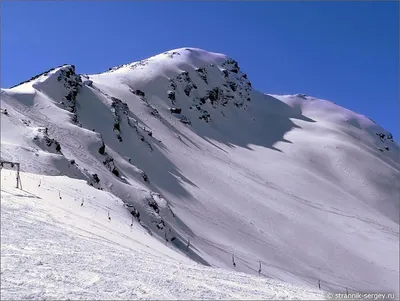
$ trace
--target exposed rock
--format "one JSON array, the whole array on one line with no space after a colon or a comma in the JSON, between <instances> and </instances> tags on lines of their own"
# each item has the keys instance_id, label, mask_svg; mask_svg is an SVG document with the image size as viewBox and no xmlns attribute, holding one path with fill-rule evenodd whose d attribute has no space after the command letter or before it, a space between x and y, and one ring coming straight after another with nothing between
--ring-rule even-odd
<instances>
[{"instance_id":1,"label":"exposed rock","mask_svg":"<svg viewBox=\"0 0 400 301\"><path fill-rule=\"evenodd\" d=\"M206 84L208 84L207 77L207 72L205 68L197 68L196 71L200 78L205 81Z\"/></svg>"},{"instance_id":2,"label":"exposed rock","mask_svg":"<svg viewBox=\"0 0 400 301\"><path fill-rule=\"evenodd\" d=\"M48 129L46 128L38 128L36 133L33 138L33 140L38 146L47 151L55 153L61 154L61 147L60 143L56 140L49 137L48 134Z\"/></svg>"},{"instance_id":3,"label":"exposed rock","mask_svg":"<svg viewBox=\"0 0 400 301\"><path fill-rule=\"evenodd\" d=\"M180 56L180 53L178 52L172 51L174 52L165 52L164 54L168 55L169 58L173 58L175 56Z\"/></svg>"},{"instance_id":4,"label":"exposed rock","mask_svg":"<svg viewBox=\"0 0 400 301\"><path fill-rule=\"evenodd\" d=\"M230 87L232 90L232 91L236 91L237 87L237 84L236 83L232 81L228 81L228 83Z\"/></svg>"},{"instance_id":5,"label":"exposed rock","mask_svg":"<svg viewBox=\"0 0 400 301\"><path fill-rule=\"evenodd\" d=\"M303 94L299 93L295 95L296 97L304 99L308 99L307 98L306 94ZM251 87L251 84L250 85Z\"/></svg>"},{"instance_id":6,"label":"exposed rock","mask_svg":"<svg viewBox=\"0 0 400 301\"><path fill-rule=\"evenodd\" d=\"M393 137L391 133L386 134L384 133L376 133L376 135L378 135L381 141L384 142L387 140L392 141L390 142L394 142Z\"/></svg>"},{"instance_id":7,"label":"exposed rock","mask_svg":"<svg viewBox=\"0 0 400 301\"><path fill-rule=\"evenodd\" d=\"M93 173L94 174L89 174L89 178L87 184L96 188L100 190L103 190L100 184L100 180L97 174Z\"/></svg>"},{"instance_id":8,"label":"exposed rock","mask_svg":"<svg viewBox=\"0 0 400 301\"><path fill-rule=\"evenodd\" d=\"M148 198L147 201L148 199L148 205L157 213L159 213L159 207L156 201L152 198Z\"/></svg>"},{"instance_id":9,"label":"exposed rock","mask_svg":"<svg viewBox=\"0 0 400 301\"><path fill-rule=\"evenodd\" d=\"M100 181L100 180L97 174L92 174L92 177L95 183L99 183Z\"/></svg>"},{"instance_id":10,"label":"exposed rock","mask_svg":"<svg viewBox=\"0 0 400 301\"><path fill-rule=\"evenodd\" d=\"M169 84L172 89L175 90L176 90L177 86L174 80L172 79L171 78Z\"/></svg>"},{"instance_id":11,"label":"exposed rock","mask_svg":"<svg viewBox=\"0 0 400 301\"><path fill-rule=\"evenodd\" d=\"M168 91L167 94L168 92L168 98L173 102L171 103L175 104L176 96L175 92L173 91Z\"/></svg>"},{"instance_id":12,"label":"exposed rock","mask_svg":"<svg viewBox=\"0 0 400 301\"><path fill-rule=\"evenodd\" d=\"M98 151L101 155L105 155L105 146L104 142L102 142L102 146L100 147Z\"/></svg>"},{"instance_id":13,"label":"exposed rock","mask_svg":"<svg viewBox=\"0 0 400 301\"><path fill-rule=\"evenodd\" d=\"M182 115L179 121L185 124L191 125L191 123L190 119L185 116Z\"/></svg>"},{"instance_id":14,"label":"exposed rock","mask_svg":"<svg viewBox=\"0 0 400 301\"><path fill-rule=\"evenodd\" d=\"M206 121L207 123L211 121L211 115L207 112L209 111L204 110L202 115L198 117L200 118L199 119Z\"/></svg>"},{"instance_id":15,"label":"exposed rock","mask_svg":"<svg viewBox=\"0 0 400 301\"><path fill-rule=\"evenodd\" d=\"M135 69L144 67L144 66L148 65L149 61L149 59L144 59L138 62L133 63L129 65L130 69Z\"/></svg>"},{"instance_id":16,"label":"exposed rock","mask_svg":"<svg viewBox=\"0 0 400 301\"><path fill-rule=\"evenodd\" d=\"M31 126L31 121L30 120L22 119L21 118L22 123L26 126Z\"/></svg>"},{"instance_id":17,"label":"exposed rock","mask_svg":"<svg viewBox=\"0 0 400 301\"><path fill-rule=\"evenodd\" d=\"M150 114L158 118L160 118L160 115L157 109L152 106L149 106L150 110L151 108Z\"/></svg>"},{"instance_id":18,"label":"exposed rock","mask_svg":"<svg viewBox=\"0 0 400 301\"><path fill-rule=\"evenodd\" d=\"M176 114L181 114L182 110L181 108L170 108L170 112Z\"/></svg>"},{"instance_id":19,"label":"exposed rock","mask_svg":"<svg viewBox=\"0 0 400 301\"><path fill-rule=\"evenodd\" d=\"M28 80L21 82L11 87L10 88L10 89L15 87L32 81L38 78L43 75L46 76L52 71L53 71L58 68L61 68L68 65L69 64L65 64L54 68L49 69L39 74L32 77Z\"/></svg>"},{"instance_id":20,"label":"exposed rock","mask_svg":"<svg viewBox=\"0 0 400 301\"><path fill-rule=\"evenodd\" d=\"M120 131L120 124L118 123L114 123L113 131L114 130Z\"/></svg>"},{"instance_id":21,"label":"exposed rock","mask_svg":"<svg viewBox=\"0 0 400 301\"><path fill-rule=\"evenodd\" d=\"M143 97L145 96L145 92L144 92L140 90L130 90L130 92L138 96Z\"/></svg>"},{"instance_id":22,"label":"exposed rock","mask_svg":"<svg viewBox=\"0 0 400 301\"><path fill-rule=\"evenodd\" d=\"M184 84L184 93L188 96L190 96L190 93L192 89L197 89L197 87L193 82L190 77L188 72L187 71L183 71L177 76L176 81L177 81Z\"/></svg>"},{"instance_id":23,"label":"exposed rock","mask_svg":"<svg viewBox=\"0 0 400 301\"><path fill-rule=\"evenodd\" d=\"M162 220L157 224L157 228L161 230L163 230L165 226L165 222Z\"/></svg>"},{"instance_id":24,"label":"exposed rock","mask_svg":"<svg viewBox=\"0 0 400 301\"><path fill-rule=\"evenodd\" d=\"M133 210L131 212L132 216L134 216L137 221L140 221L140 215L139 211L135 208L133 208Z\"/></svg>"},{"instance_id":25,"label":"exposed rock","mask_svg":"<svg viewBox=\"0 0 400 301\"><path fill-rule=\"evenodd\" d=\"M212 105L213 104L215 103L213 102L217 102L222 94L222 90L221 92L220 88L216 87L216 88L211 89L213 90L208 91L208 99L210 99Z\"/></svg>"},{"instance_id":26,"label":"exposed rock","mask_svg":"<svg viewBox=\"0 0 400 301\"><path fill-rule=\"evenodd\" d=\"M112 171L112 172L115 176L119 177L119 173L117 169L115 167Z\"/></svg>"},{"instance_id":27,"label":"exposed rock","mask_svg":"<svg viewBox=\"0 0 400 301\"><path fill-rule=\"evenodd\" d=\"M64 97L65 101L61 103L67 110L73 114L71 118L72 122L80 126L77 116L76 111L76 98L80 89L82 86L82 81L81 76L75 73L75 69L74 64L60 69L59 74L57 78L58 81L63 83L63 85L67 91L67 93Z\"/></svg>"},{"instance_id":28,"label":"exposed rock","mask_svg":"<svg viewBox=\"0 0 400 301\"><path fill-rule=\"evenodd\" d=\"M141 173L140 173L142 177L145 182L148 182L148 177L146 173L142 171Z\"/></svg>"}]
</instances>

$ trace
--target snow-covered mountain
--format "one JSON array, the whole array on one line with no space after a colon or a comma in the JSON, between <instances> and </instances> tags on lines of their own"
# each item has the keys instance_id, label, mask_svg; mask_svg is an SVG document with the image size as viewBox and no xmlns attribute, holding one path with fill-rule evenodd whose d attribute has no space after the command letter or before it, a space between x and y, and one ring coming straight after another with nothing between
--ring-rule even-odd
<instances>
[{"instance_id":1,"label":"snow-covered mountain","mask_svg":"<svg viewBox=\"0 0 400 301\"><path fill-rule=\"evenodd\" d=\"M299 285L318 287L319 280L323 290L381 291L399 292L399 148L392 135L368 118L327 101L304 95L267 95L253 89L249 77L242 71L236 61L224 55L193 48L183 48L170 51L141 61L112 68L106 72L94 75L78 74L72 64L52 69L10 89L1 89L1 159L20 162L22 171L49 176L61 175L86 181L95 188L106 191L120 198L137 223L159 240L166 240L174 250L185 250L190 240L188 256L201 264L257 275L261 261L262 275ZM123 206L116 202L115 209Z\"/></svg>"}]
</instances>

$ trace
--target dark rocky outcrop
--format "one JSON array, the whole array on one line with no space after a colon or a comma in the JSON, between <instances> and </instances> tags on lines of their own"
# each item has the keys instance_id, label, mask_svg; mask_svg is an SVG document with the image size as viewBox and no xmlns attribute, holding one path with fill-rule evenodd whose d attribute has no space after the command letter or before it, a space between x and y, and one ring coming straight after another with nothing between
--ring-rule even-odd
<instances>
[{"instance_id":1,"label":"dark rocky outcrop","mask_svg":"<svg viewBox=\"0 0 400 301\"><path fill-rule=\"evenodd\" d=\"M131 212L131 215L138 221L140 222L140 214L138 210L134 208L133 209Z\"/></svg>"},{"instance_id":2,"label":"dark rocky outcrop","mask_svg":"<svg viewBox=\"0 0 400 301\"><path fill-rule=\"evenodd\" d=\"M76 109L76 99L80 89L82 86L82 81L81 76L75 73L75 65L71 65L61 68L59 71L59 76L58 74L57 79L61 84L62 82L64 87L68 93L64 96L64 101L60 103L67 108L67 110L73 114L71 118L72 122L80 126L82 125L78 122L78 117Z\"/></svg>"},{"instance_id":3,"label":"dark rocky outcrop","mask_svg":"<svg viewBox=\"0 0 400 301\"><path fill-rule=\"evenodd\" d=\"M177 88L177 86L174 80L172 79L170 79L169 82L170 87L175 91Z\"/></svg>"},{"instance_id":4,"label":"dark rocky outcrop","mask_svg":"<svg viewBox=\"0 0 400 301\"><path fill-rule=\"evenodd\" d=\"M142 171L141 174L142 177L145 182L148 182L148 177L146 173Z\"/></svg>"},{"instance_id":5,"label":"dark rocky outcrop","mask_svg":"<svg viewBox=\"0 0 400 301\"><path fill-rule=\"evenodd\" d=\"M376 133L382 142L386 142L384 141L389 140L392 142L394 142L393 137L391 133L386 134L384 133Z\"/></svg>"},{"instance_id":6,"label":"dark rocky outcrop","mask_svg":"<svg viewBox=\"0 0 400 301\"><path fill-rule=\"evenodd\" d=\"M173 58L175 56L180 56L180 53L179 52L171 51L173 52L168 51L168 52L163 53L167 55L168 55L169 58Z\"/></svg>"},{"instance_id":7,"label":"dark rocky outcrop","mask_svg":"<svg viewBox=\"0 0 400 301\"><path fill-rule=\"evenodd\" d=\"M169 109L171 113L177 114L181 114L182 110L181 108L171 108Z\"/></svg>"},{"instance_id":8,"label":"dark rocky outcrop","mask_svg":"<svg viewBox=\"0 0 400 301\"><path fill-rule=\"evenodd\" d=\"M184 93L188 96L190 96L190 92L194 89L197 89L197 87L193 82L190 77L188 72L187 71L183 71L177 76L176 81L182 83L183 83Z\"/></svg>"},{"instance_id":9,"label":"dark rocky outcrop","mask_svg":"<svg viewBox=\"0 0 400 301\"><path fill-rule=\"evenodd\" d=\"M93 181L96 183L99 183L100 181L100 180L97 174L92 174Z\"/></svg>"},{"instance_id":10,"label":"dark rocky outcrop","mask_svg":"<svg viewBox=\"0 0 400 301\"><path fill-rule=\"evenodd\" d=\"M181 119L180 117L179 121L184 124L191 125L191 122L189 118L183 115L181 115Z\"/></svg>"},{"instance_id":11,"label":"dark rocky outcrop","mask_svg":"<svg viewBox=\"0 0 400 301\"><path fill-rule=\"evenodd\" d=\"M113 131L117 133L116 134L117 139L121 142L123 141L122 137L121 128L121 124L123 116L128 116L129 114L129 108L127 104L121 100L115 97L110 96L111 100L112 100L111 109L114 115L114 122Z\"/></svg>"},{"instance_id":12,"label":"dark rocky outcrop","mask_svg":"<svg viewBox=\"0 0 400 301\"><path fill-rule=\"evenodd\" d=\"M102 142L102 146L100 147L98 151L101 155L105 155L105 146L104 142Z\"/></svg>"},{"instance_id":13,"label":"dark rocky outcrop","mask_svg":"<svg viewBox=\"0 0 400 301\"><path fill-rule=\"evenodd\" d=\"M168 94L168 98L171 100L172 104L175 104L176 96L175 91L168 91L167 94Z\"/></svg>"},{"instance_id":14,"label":"dark rocky outcrop","mask_svg":"<svg viewBox=\"0 0 400 301\"><path fill-rule=\"evenodd\" d=\"M207 72L205 68L197 68L196 71L199 76L202 80L204 80L205 83L208 84L207 76Z\"/></svg>"},{"instance_id":15,"label":"dark rocky outcrop","mask_svg":"<svg viewBox=\"0 0 400 301\"><path fill-rule=\"evenodd\" d=\"M130 90L130 92L136 95L141 97L145 97L145 92L144 92L140 90Z\"/></svg>"},{"instance_id":16,"label":"dark rocky outcrop","mask_svg":"<svg viewBox=\"0 0 400 301\"><path fill-rule=\"evenodd\" d=\"M59 154L62 154L61 150L61 146L59 142L58 141L54 139L49 137L48 132L48 128L39 128L37 129L37 133L33 138L33 140L38 146L47 151Z\"/></svg>"},{"instance_id":17,"label":"dark rocky outcrop","mask_svg":"<svg viewBox=\"0 0 400 301\"><path fill-rule=\"evenodd\" d=\"M157 213L159 213L159 207L156 201L152 198L148 198L147 201L148 199L148 205Z\"/></svg>"}]
</instances>

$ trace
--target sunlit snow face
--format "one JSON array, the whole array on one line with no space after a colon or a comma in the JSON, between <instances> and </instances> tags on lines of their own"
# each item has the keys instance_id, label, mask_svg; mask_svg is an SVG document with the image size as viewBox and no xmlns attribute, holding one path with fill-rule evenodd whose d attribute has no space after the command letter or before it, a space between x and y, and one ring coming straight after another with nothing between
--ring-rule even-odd
<instances>
[{"instance_id":1,"label":"sunlit snow face","mask_svg":"<svg viewBox=\"0 0 400 301\"><path fill-rule=\"evenodd\" d=\"M264 262L263 271L266 276L299 284L316 285L321 279L322 289L339 289L351 285L356 290L380 289L395 290L398 282L398 203L394 201L400 188L397 180L400 168L398 162L398 146L384 129L367 118L329 102L304 95L267 95L253 89L250 81L237 62L223 55L192 48L170 51L139 62L123 65L102 74L79 76L69 64L47 72L15 88L1 90L1 159L21 162L21 170L41 175L64 176L81 180L70 185L71 192L63 192L63 183L59 184L63 204L70 206L68 194L94 196L100 193L92 203L94 209L100 204L109 208L103 212L89 211L84 221L99 216L97 227L114 227L117 218L113 210L125 215L115 232L129 230L133 218L139 229L162 241L168 256L189 257L195 261L250 274L256 273L260 261ZM102 247L122 265L118 252ZM78 200L78 215L89 209ZM130 232L124 237L117 235L120 244L127 243ZM185 251L189 237L191 246L189 254ZM231 263L232 253L235 257L236 268ZM108 193L105 202L102 193Z\"/></svg>"}]
</instances>

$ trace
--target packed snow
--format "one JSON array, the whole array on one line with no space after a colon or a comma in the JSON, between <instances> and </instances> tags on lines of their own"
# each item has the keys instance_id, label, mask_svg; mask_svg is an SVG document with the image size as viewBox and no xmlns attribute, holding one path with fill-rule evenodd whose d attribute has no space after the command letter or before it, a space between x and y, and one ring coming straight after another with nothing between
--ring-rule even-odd
<instances>
[{"instance_id":1,"label":"packed snow","mask_svg":"<svg viewBox=\"0 0 400 301\"><path fill-rule=\"evenodd\" d=\"M262 276L290 283L329 291L352 292L399 292L399 148L391 134L368 118L327 101L304 95L269 95L253 90L250 79L240 68L237 62L227 56L193 48L180 48L141 61L114 67L103 73L92 75L78 75L73 65L66 65L56 68L13 88L1 90L1 159L20 163L23 171L39 175L60 176L79 179L121 201L109 205L110 209L135 217L139 227L152 234L153 240L165 241L169 249L203 265L257 275L261 261ZM184 253L189 240L191 248ZM96 200L92 206L100 206Z\"/></svg>"},{"instance_id":2,"label":"packed snow","mask_svg":"<svg viewBox=\"0 0 400 301\"><path fill-rule=\"evenodd\" d=\"M131 215L116 204L122 204L121 200L110 194L90 187L83 181L62 176L56 177L42 176L26 173L21 174L22 189L15 188L16 171L2 169L1 174L1 300L36 300L85 299L94 300L119 299L132 300L144 299L169 300L232 299L244 300L281 299L300 299L319 300L325 297L321 291L304 287L295 286L271 279L226 270L207 267L195 263L183 254L172 249L168 245L154 239L135 222L131 223Z\"/></svg>"}]
</instances>

